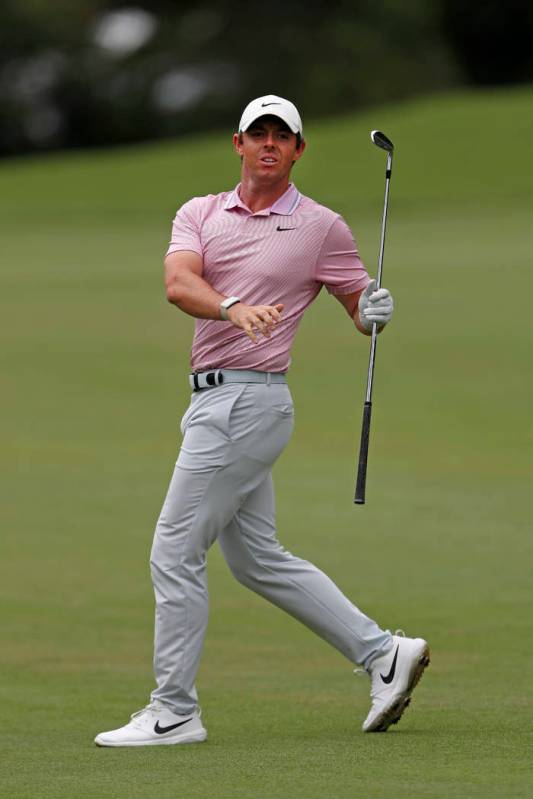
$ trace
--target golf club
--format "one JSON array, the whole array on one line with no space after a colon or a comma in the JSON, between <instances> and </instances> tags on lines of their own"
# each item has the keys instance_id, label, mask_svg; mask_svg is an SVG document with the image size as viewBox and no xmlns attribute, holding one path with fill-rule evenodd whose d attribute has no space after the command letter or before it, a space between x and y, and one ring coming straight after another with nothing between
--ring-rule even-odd
<instances>
[{"instance_id":1,"label":"golf club","mask_svg":"<svg viewBox=\"0 0 533 799\"><path fill-rule=\"evenodd\" d=\"M370 353L366 394L364 406L356 486L354 504L365 504L366 478L372 403L372 388L377 339L377 324L373 323L372 328ZM388 137L380 131L373 130L370 135L373 143L387 152L387 160L384 205L382 223L378 270L376 281L376 290L381 287L388 204L389 190L394 146Z\"/></svg>"}]
</instances>

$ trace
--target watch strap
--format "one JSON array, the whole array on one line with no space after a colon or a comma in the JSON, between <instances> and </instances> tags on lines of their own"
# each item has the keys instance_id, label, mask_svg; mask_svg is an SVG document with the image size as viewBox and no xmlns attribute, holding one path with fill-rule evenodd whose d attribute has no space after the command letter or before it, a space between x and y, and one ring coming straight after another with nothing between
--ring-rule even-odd
<instances>
[{"instance_id":1,"label":"watch strap","mask_svg":"<svg viewBox=\"0 0 533 799\"><path fill-rule=\"evenodd\" d=\"M239 297L232 296L225 299L225 300L220 303L220 315L222 320L227 321L228 319L228 312L229 308L241 301Z\"/></svg>"}]
</instances>

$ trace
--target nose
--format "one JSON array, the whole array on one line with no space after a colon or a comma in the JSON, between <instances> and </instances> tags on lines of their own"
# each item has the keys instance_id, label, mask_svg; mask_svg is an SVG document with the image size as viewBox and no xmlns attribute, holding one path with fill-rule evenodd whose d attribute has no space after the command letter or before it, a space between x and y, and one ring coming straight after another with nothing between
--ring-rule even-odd
<instances>
[{"instance_id":1,"label":"nose","mask_svg":"<svg viewBox=\"0 0 533 799\"><path fill-rule=\"evenodd\" d=\"M265 142L265 146L268 147L273 147L275 143L274 137L274 133L272 131L268 131L267 134Z\"/></svg>"}]
</instances>

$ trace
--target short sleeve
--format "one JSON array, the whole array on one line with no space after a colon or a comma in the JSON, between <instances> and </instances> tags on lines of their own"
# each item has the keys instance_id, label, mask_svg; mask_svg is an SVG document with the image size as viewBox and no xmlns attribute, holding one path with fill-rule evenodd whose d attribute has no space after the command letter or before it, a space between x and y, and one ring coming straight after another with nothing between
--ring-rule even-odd
<instances>
[{"instance_id":1,"label":"short sleeve","mask_svg":"<svg viewBox=\"0 0 533 799\"><path fill-rule=\"evenodd\" d=\"M356 243L348 226L342 217L338 216L331 226L325 238L317 260L315 271L315 279L326 286L327 291L335 295L341 295L353 293L364 289L370 281L368 274L359 256Z\"/></svg>"},{"instance_id":2,"label":"short sleeve","mask_svg":"<svg viewBox=\"0 0 533 799\"><path fill-rule=\"evenodd\" d=\"M202 256L203 252L200 235L200 216L199 198L194 198L183 205L177 212L173 222L171 238L166 255L183 250L195 252Z\"/></svg>"}]
</instances>

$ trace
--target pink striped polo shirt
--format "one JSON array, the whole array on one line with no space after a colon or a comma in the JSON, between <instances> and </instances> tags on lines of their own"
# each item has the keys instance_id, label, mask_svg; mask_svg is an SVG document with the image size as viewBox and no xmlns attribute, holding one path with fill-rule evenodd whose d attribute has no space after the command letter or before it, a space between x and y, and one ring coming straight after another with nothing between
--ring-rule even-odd
<instances>
[{"instance_id":1,"label":"pink striped polo shirt","mask_svg":"<svg viewBox=\"0 0 533 799\"><path fill-rule=\"evenodd\" d=\"M276 326L270 338L260 337L255 345L241 329L225 321L196 319L191 358L192 370L199 371L214 368L249 369L283 373L289 368L291 347L301 316L325 285L330 293L340 295L356 292L367 287L369 277L359 257L353 236L341 216L300 193L293 184L271 207L252 213L239 198L239 185L233 191L193 198L179 209L174 220L168 254L178 251L194 251L203 258L203 277L215 290L227 296L236 295L246 304L257 305L283 303L282 321Z\"/></svg>"}]
</instances>

